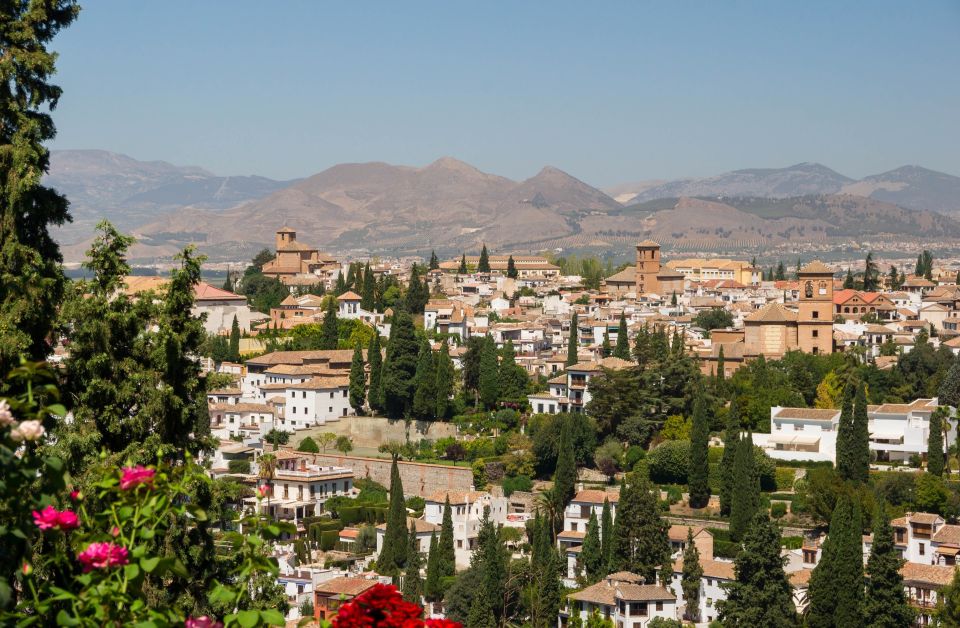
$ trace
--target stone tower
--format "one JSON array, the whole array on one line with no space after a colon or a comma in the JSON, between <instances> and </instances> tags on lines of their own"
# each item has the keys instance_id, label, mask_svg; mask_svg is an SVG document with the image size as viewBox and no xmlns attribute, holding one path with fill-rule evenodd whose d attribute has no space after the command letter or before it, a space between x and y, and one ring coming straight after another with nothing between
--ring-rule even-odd
<instances>
[{"instance_id":1,"label":"stone tower","mask_svg":"<svg viewBox=\"0 0 960 628\"><path fill-rule=\"evenodd\" d=\"M280 251L284 245L296 241L296 231L288 227L284 227L276 232L275 241L277 251Z\"/></svg>"},{"instance_id":2,"label":"stone tower","mask_svg":"<svg viewBox=\"0 0 960 628\"><path fill-rule=\"evenodd\" d=\"M651 240L646 240L636 245L635 289L638 296L645 293L660 293L660 286L658 278L660 271L660 244Z\"/></svg>"},{"instance_id":3,"label":"stone tower","mask_svg":"<svg viewBox=\"0 0 960 628\"><path fill-rule=\"evenodd\" d=\"M798 328L797 344L801 351L816 354L833 353L833 280L834 270L817 260L801 268L799 272L800 292L797 324Z\"/></svg>"}]
</instances>

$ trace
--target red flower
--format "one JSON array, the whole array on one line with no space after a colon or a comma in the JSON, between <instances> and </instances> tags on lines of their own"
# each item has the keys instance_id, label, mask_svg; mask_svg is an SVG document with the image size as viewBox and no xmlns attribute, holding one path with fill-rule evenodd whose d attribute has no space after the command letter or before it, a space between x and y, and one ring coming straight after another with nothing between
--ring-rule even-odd
<instances>
[{"instance_id":1,"label":"red flower","mask_svg":"<svg viewBox=\"0 0 960 628\"><path fill-rule=\"evenodd\" d=\"M333 621L333 628L423 628L427 625L422 618L423 609L418 605L405 601L395 587L387 585L377 584L351 601L342 605ZM443 620L430 620L444 622L436 624L438 628L460 628L460 624Z\"/></svg>"},{"instance_id":2,"label":"red flower","mask_svg":"<svg viewBox=\"0 0 960 628\"><path fill-rule=\"evenodd\" d=\"M185 622L185 628L223 628L223 623L207 616L201 616L199 617L190 617Z\"/></svg>"},{"instance_id":3,"label":"red flower","mask_svg":"<svg viewBox=\"0 0 960 628\"><path fill-rule=\"evenodd\" d=\"M82 499L82 496L79 490L74 489L70 493L70 499L73 501L78 501Z\"/></svg>"},{"instance_id":4,"label":"red flower","mask_svg":"<svg viewBox=\"0 0 960 628\"><path fill-rule=\"evenodd\" d=\"M462 628L461 624L448 619L427 619L425 623L427 628Z\"/></svg>"},{"instance_id":5,"label":"red flower","mask_svg":"<svg viewBox=\"0 0 960 628\"><path fill-rule=\"evenodd\" d=\"M78 528L80 524L77 515L73 512L68 510L62 511L58 511L52 506L48 506L41 511L34 511L32 513L35 525L42 530L56 529L64 531Z\"/></svg>"},{"instance_id":6,"label":"red flower","mask_svg":"<svg viewBox=\"0 0 960 628\"><path fill-rule=\"evenodd\" d=\"M84 574L95 569L104 569L117 566L122 566L128 564L128 549L108 542L92 543L84 550L77 555L77 559L82 563Z\"/></svg>"},{"instance_id":7,"label":"red flower","mask_svg":"<svg viewBox=\"0 0 960 628\"><path fill-rule=\"evenodd\" d=\"M155 470L143 467L141 464L134 467L124 467L121 472L121 477L120 486L121 490L128 490L142 485L151 486L155 475Z\"/></svg>"}]
</instances>

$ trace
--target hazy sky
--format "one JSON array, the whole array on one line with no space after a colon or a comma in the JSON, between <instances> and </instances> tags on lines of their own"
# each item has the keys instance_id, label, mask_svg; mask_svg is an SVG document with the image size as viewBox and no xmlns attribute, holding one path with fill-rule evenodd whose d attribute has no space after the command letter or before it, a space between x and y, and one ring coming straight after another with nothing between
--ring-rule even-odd
<instances>
[{"instance_id":1,"label":"hazy sky","mask_svg":"<svg viewBox=\"0 0 960 628\"><path fill-rule=\"evenodd\" d=\"M854 178L911 163L960 175L960 1L605 2L469 2L174 1L86 0L79 20L53 42L61 54L59 82L66 89L55 117L60 131L54 148L104 148L136 157L202 166L220 174L260 174L277 178L303 177L340 162L373 160L420 166L450 154L491 172L522 180L549 163L598 186L638 180L708 175L743 167L776 167L816 160Z\"/></svg>"}]
</instances>

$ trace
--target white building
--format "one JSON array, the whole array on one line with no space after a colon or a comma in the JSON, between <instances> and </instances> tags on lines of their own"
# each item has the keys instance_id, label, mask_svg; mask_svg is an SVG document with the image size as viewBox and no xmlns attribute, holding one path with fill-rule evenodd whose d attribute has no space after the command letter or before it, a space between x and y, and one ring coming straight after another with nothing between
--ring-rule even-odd
<instances>
[{"instance_id":1,"label":"white building","mask_svg":"<svg viewBox=\"0 0 960 628\"><path fill-rule=\"evenodd\" d=\"M698 625L706 625L718 619L717 602L727 599L727 591L725 587L735 581L734 562L717 560L701 556L700 563L703 570L699 595ZM685 603L680 601L683 599L682 580L683 559L675 561L673 569L674 573L671 589L677 597L679 606L678 611L682 616L685 612Z\"/></svg>"},{"instance_id":2,"label":"white building","mask_svg":"<svg viewBox=\"0 0 960 628\"><path fill-rule=\"evenodd\" d=\"M549 388L547 393L528 395L528 400L534 413L540 413L555 414L561 412L583 412L591 397L588 388L590 379L602 373L603 369L617 370L634 366L634 363L615 357L607 357L595 362L581 362L567 368L565 374L549 381Z\"/></svg>"},{"instance_id":3,"label":"white building","mask_svg":"<svg viewBox=\"0 0 960 628\"><path fill-rule=\"evenodd\" d=\"M439 538L441 531L441 526L437 524L433 524L423 519L418 519L407 517L407 529L409 533L410 524L413 523L415 527L418 548L420 552L426 556L429 552L431 537L434 533ZM386 523L376 525L376 557L378 557L382 551L386 532Z\"/></svg>"},{"instance_id":4,"label":"white building","mask_svg":"<svg viewBox=\"0 0 960 628\"><path fill-rule=\"evenodd\" d=\"M619 572L609 575L600 582L567 596L567 605L560 610L558 624L560 628L565 628L573 615L579 616L585 625L590 614L595 611L603 618L610 619L617 628L645 628L654 618L673 619L677 618L677 599L675 594L667 588L658 585L646 584L641 576L627 572Z\"/></svg>"},{"instance_id":5,"label":"white building","mask_svg":"<svg viewBox=\"0 0 960 628\"><path fill-rule=\"evenodd\" d=\"M489 508L489 516L495 523L500 524L506 521L507 504L505 499L495 499L490 493L481 491L451 492L442 491L425 498L424 522L441 527L445 502L449 498L451 509L455 555L455 563L458 568L466 568L469 564L473 551L476 547L479 528L485 509Z\"/></svg>"},{"instance_id":6,"label":"white building","mask_svg":"<svg viewBox=\"0 0 960 628\"><path fill-rule=\"evenodd\" d=\"M269 497L261 501L254 497L244 498L245 502L252 506L259 504L263 512L276 519L290 521L297 525L299 531L304 532L300 520L305 517L311 517L323 514L326 500L335 496L353 496L353 469L315 464L313 454L282 449L271 454L275 456L275 466L272 480L258 478L258 486L268 486ZM259 459L251 473L259 476Z\"/></svg>"}]
</instances>

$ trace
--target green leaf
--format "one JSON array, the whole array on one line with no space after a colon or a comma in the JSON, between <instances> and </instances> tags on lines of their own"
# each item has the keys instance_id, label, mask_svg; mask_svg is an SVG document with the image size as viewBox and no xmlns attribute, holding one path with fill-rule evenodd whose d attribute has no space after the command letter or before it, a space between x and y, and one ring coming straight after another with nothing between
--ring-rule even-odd
<instances>
[{"instance_id":1,"label":"green leaf","mask_svg":"<svg viewBox=\"0 0 960 628\"><path fill-rule=\"evenodd\" d=\"M140 558L140 564L144 571L148 573L152 573L156 568L160 562L160 557L151 557L149 558Z\"/></svg>"},{"instance_id":2,"label":"green leaf","mask_svg":"<svg viewBox=\"0 0 960 628\"><path fill-rule=\"evenodd\" d=\"M148 540L154 538L155 534L153 530L146 528L141 528L138 533L141 539Z\"/></svg>"},{"instance_id":3,"label":"green leaf","mask_svg":"<svg viewBox=\"0 0 960 628\"><path fill-rule=\"evenodd\" d=\"M60 417L65 417L67 413L66 408L61 404L52 404L54 405L47 406L46 410L49 414Z\"/></svg>"},{"instance_id":4,"label":"green leaf","mask_svg":"<svg viewBox=\"0 0 960 628\"><path fill-rule=\"evenodd\" d=\"M118 511L119 518L123 520L128 519L134 514L134 509L130 506L122 506Z\"/></svg>"},{"instance_id":5,"label":"green leaf","mask_svg":"<svg viewBox=\"0 0 960 628\"><path fill-rule=\"evenodd\" d=\"M127 579L132 580L137 578L140 574L140 568L137 564L129 563L124 568L124 574Z\"/></svg>"},{"instance_id":6,"label":"green leaf","mask_svg":"<svg viewBox=\"0 0 960 628\"><path fill-rule=\"evenodd\" d=\"M57 615L56 619L57 625L62 626L76 626L80 624L79 620L67 614L66 610L61 610Z\"/></svg>"},{"instance_id":7,"label":"green leaf","mask_svg":"<svg viewBox=\"0 0 960 628\"><path fill-rule=\"evenodd\" d=\"M265 623L273 625L285 625L285 617L278 611L274 609L269 609L265 610L261 610L260 613L261 618Z\"/></svg>"},{"instance_id":8,"label":"green leaf","mask_svg":"<svg viewBox=\"0 0 960 628\"><path fill-rule=\"evenodd\" d=\"M237 622L244 628L253 628L258 625L260 619L260 615L257 611L247 610L237 612Z\"/></svg>"}]
</instances>

